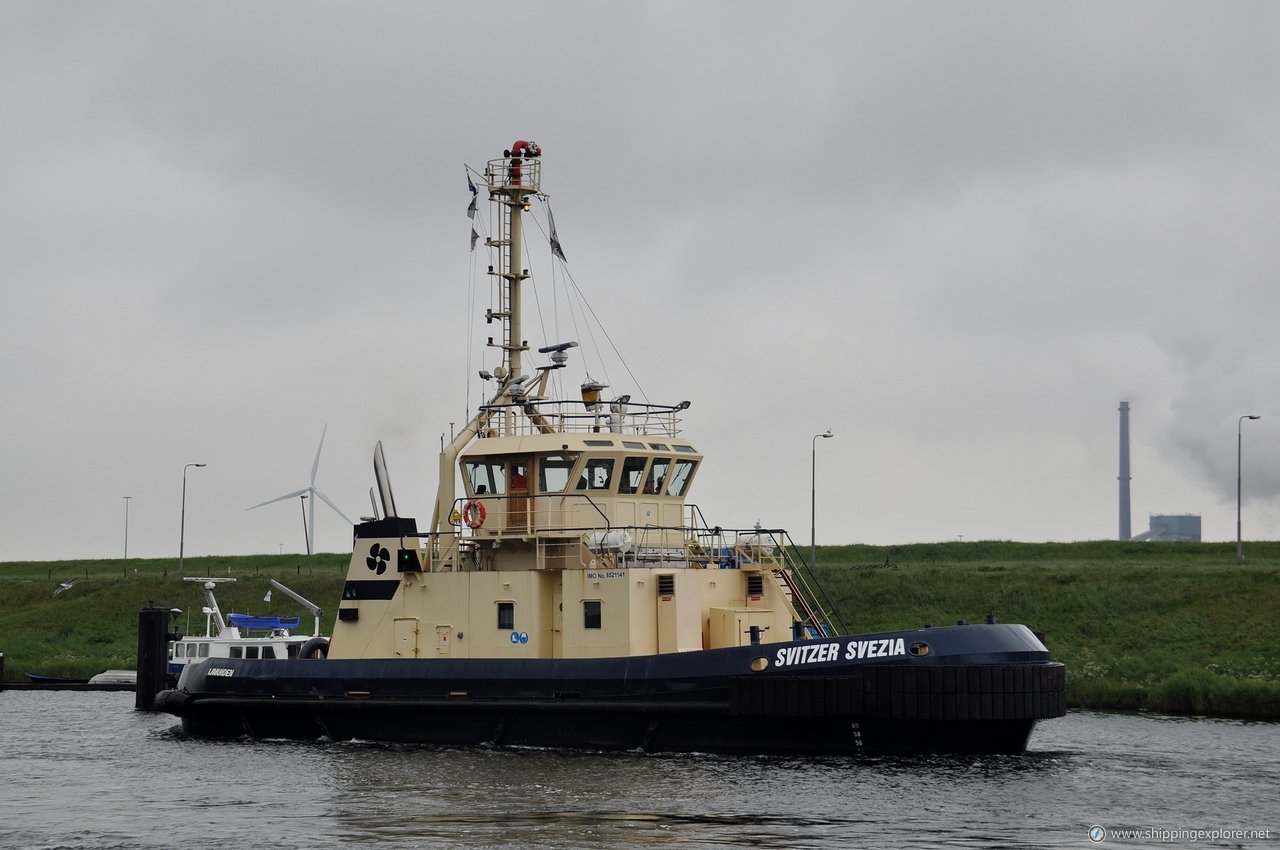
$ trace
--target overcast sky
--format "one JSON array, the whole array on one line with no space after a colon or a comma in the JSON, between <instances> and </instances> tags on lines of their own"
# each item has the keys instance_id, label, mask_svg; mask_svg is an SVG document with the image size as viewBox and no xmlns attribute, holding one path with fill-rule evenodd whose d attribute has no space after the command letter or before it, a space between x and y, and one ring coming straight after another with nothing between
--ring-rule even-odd
<instances>
[{"instance_id":1,"label":"overcast sky","mask_svg":"<svg viewBox=\"0 0 1280 850\"><path fill-rule=\"evenodd\" d=\"M1238 416L1262 415L1244 426L1244 537L1280 538L1280 238L1280 5L1268 2L913 2L165 3L0 1L0 560L121 557L127 494L130 556L177 556L186 471L186 555L305 552L299 501L245 508L306 486L322 431L328 428L315 484L352 518L368 512L372 445L382 439L401 514L429 517L441 436L465 421L492 353L466 350L497 327L483 325L488 284L470 252L464 165L480 168L520 137L537 141L570 273L627 363L609 364L608 345L549 308L563 279L534 229L530 345L582 337L569 370L666 404L689 398L684 434L708 456L690 497L713 524L782 527L808 542L813 435L830 428L836 437L817 441L817 539L820 544L997 539L1068 541L1117 537L1118 402L1132 402L1133 532L1145 530L1148 514L1201 514L1205 540L1235 539ZM323 504L316 514L319 551L349 551L350 528Z\"/></svg>"}]
</instances>

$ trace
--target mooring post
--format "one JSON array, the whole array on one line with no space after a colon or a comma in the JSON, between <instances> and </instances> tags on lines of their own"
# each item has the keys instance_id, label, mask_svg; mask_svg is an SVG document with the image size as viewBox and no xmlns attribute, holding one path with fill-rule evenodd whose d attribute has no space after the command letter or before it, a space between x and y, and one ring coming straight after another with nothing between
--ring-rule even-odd
<instances>
[{"instance_id":1,"label":"mooring post","mask_svg":"<svg viewBox=\"0 0 1280 850\"><path fill-rule=\"evenodd\" d=\"M150 606L141 609L139 615L137 667L137 680L135 696L135 707L139 710L154 711L154 697L168 685L168 642L182 637L169 631L169 609Z\"/></svg>"}]
</instances>

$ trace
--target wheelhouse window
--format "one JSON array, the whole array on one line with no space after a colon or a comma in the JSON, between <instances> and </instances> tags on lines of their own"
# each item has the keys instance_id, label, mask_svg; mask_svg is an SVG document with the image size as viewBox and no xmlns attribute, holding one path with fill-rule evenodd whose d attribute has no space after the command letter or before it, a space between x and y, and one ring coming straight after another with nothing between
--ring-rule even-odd
<instances>
[{"instance_id":1,"label":"wheelhouse window","mask_svg":"<svg viewBox=\"0 0 1280 850\"><path fill-rule=\"evenodd\" d=\"M667 481L667 475L671 462L669 458L654 458L644 489L644 494L657 495L663 494Z\"/></svg>"},{"instance_id":2,"label":"wheelhouse window","mask_svg":"<svg viewBox=\"0 0 1280 850\"><path fill-rule=\"evenodd\" d=\"M679 459L674 462L670 477L670 482L668 486L668 495L680 497L686 489L696 466L696 461Z\"/></svg>"},{"instance_id":3,"label":"wheelhouse window","mask_svg":"<svg viewBox=\"0 0 1280 850\"><path fill-rule=\"evenodd\" d=\"M566 489L572 469L577 459L575 455L567 455L558 454L543 456L538 462L538 490L542 493L550 493L561 492Z\"/></svg>"},{"instance_id":4,"label":"wheelhouse window","mask_svg":"<svg viewBox=\"0 0 1280 850\"><path fill-rule=\"evenodd\" d=\"M577 490L610 490L614 458L589 458L585 464L577 485Z\"/></svg>"},{"instance_id":5,"label":"wheelhouse window","mask_svg":"<svg viewBox=\"0 0 1280 850\"><path fill-rule=\"evenodd\" d=\"M503 495L506 491L506 478L504 462L500 460L489 458L468 459L464 464L468 483L472 494L477 495Z\"/></svg>"},{"instance_id":6,"label":"wheelhouse window","mask_svg":"<svg viewBox=\"0 0 1280 850\"><path fill-rule=\"evenodd\" d=\"M514 630L514 602L507 601L505 602L497 602L497 628L500 630Z\"/></svg>"},{"instance_id":7,"label":"wheelhouse window","mask_svg":"<svg viewBox=\"0 0 1280 850\"><path fill-rule=\"evenodd\" d=\"M626 457L623 464L619 486L619 492L623 494L635 494L640 489L644 474L647 458L643 457Z\"/></svg>"},{"instance_id":8,"label":"wheelhouse window","mask_svg":"<svg viewBox=\"0 0 1280 850\"><path fill-rule=\"evenodd\" d=\"M597 600L586 600L583 602L584 610L584 629L602 629L601 606L601 601Z\"/></svg>"}]
</instances>

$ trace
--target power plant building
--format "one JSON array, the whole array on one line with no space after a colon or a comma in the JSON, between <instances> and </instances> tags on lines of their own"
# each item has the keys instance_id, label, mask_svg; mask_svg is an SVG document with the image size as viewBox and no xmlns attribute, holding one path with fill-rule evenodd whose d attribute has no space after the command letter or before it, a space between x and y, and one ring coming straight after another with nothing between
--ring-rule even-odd
<instances>
[{"instance_id":1,"label":"power plant building","mask_svg":"<svg viewBox=\"0 0 1280 850\"><path fill-rule=\"evenodd\" d=\"M1130 407L1128 401L1121 401L1119 408L1119 534L1119 540L1178 541L1201 542L1201 516L1192 514L1170 515L1150 515L1148 530L1137 535L1131 535L1130 516L1130 483L1132 479L1130 468L1130 438L1129 421Z\"/></svg>"},{"instance_id":2,"label":"power plant building","mask_svg":"<svg viewBox=\"0 0 1280 850\"><path fill-rule=\"evenodd\" d=\"M1134 540L1201 542L1201 515L1182 514L1180 515L1151 515L1149 519L1149 527L1147 531L1133 537Z\"/></svg>"}]
</instances>

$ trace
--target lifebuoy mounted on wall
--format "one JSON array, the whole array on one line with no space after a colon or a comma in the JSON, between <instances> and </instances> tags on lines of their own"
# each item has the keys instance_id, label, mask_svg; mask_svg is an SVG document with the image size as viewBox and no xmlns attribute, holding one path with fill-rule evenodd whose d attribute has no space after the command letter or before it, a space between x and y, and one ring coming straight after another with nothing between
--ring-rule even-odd
<instances>
[{"instance_id":1,"label":"lifebuoy mounted on wall","mask_svg":"<svg viewBox=\"0 0 1280 850\"><path fill-rule=\"evenodd\" d=\"M476 500L472 499L465 504L462 510L462 520L468 527L474 530L482 526L486 518L486 510L483 504Z\"/></svg>"}]
</instances>

